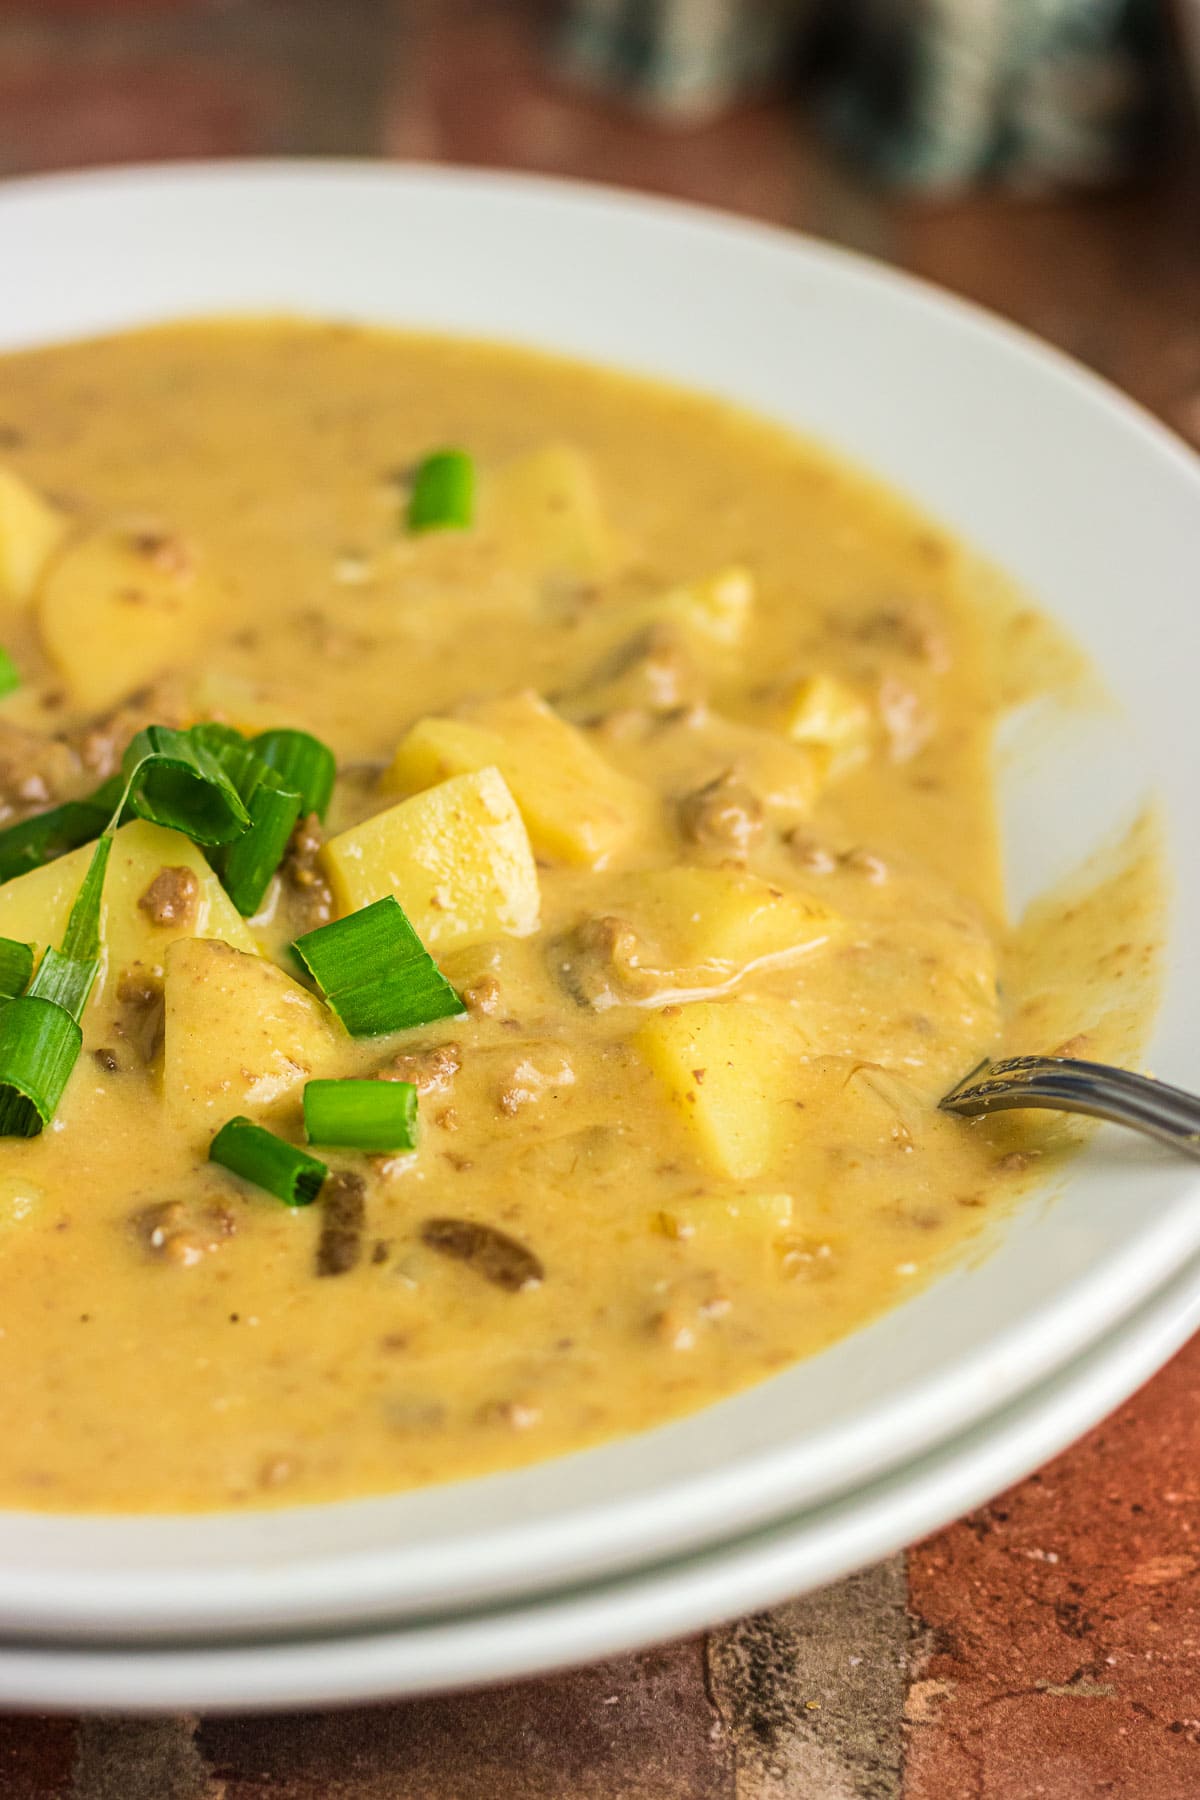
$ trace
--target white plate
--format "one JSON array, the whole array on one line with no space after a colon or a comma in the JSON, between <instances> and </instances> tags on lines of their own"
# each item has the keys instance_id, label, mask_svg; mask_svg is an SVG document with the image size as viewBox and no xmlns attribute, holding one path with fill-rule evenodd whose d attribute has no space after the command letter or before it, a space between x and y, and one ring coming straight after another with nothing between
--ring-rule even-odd
<instances>
[{"instance_id":1,"label":"white plate","mask_svg":"<svg viewBox=\"0 0 1200 1800\"><path fill-rule=\"evenodd\" d=\"M233 1646L63 1649L0 1645L0 1704L41 1710L240 1711L388 1698L509 1680L613 1655L700 1629L828 1583L936 1530L1037 1467L1126 1398L1200 1327L1200 1263L1198 1258L1103 1341L1045 1383L949 1445L844 1499L725 1545L627 1577L508 1608L351 1635Z\"/></svg>"},{"instance_id":2,"label":"white plate","mask_svg":"<svg viewBox=\"0 0 1200 1800\"><path fill-rule=\"evenodd\" d=\"M1200 840L1194 830L1194 775L1200 759L1193 676L1200 663L1200 473L1192 455L1135 407L1064 359L975 310L868 262L797 237L659 202L523 178L350 165L230 165L41 180L0 189L0 348L206 309L285 308L520 338L719 391L842 446L1008 567L1087 643L1136 725L1136 741L1113 726L1054 782L1027 782L1013 798L1010 860L1018 893L1034 892L1156 785L1167 804L1181 917L1153 1065L1184 1083L1200 1084L1195 1018L1200 1004ZM1028 1205L997 1249L833 1350L691 1420L518 1474L366 1503L251 1516L125 1520L0 1517L0 1631L104 1637L326 1627L480 1603L627 1569L788 1515L912 1458L1026 1388L1105 1333L1200 1248L1200 1170L1103 1133L1055 1201Z\"/></svg>"}]
</instances>

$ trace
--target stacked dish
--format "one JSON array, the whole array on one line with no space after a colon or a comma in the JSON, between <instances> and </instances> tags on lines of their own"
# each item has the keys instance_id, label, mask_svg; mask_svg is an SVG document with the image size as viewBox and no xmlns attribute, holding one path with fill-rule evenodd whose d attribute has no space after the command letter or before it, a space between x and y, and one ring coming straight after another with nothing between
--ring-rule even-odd
<instances>
[{"instance_id":1,"label":"stacked dish","mask_svg":"<svg viewBox=\"0 0 1200 1800\"><path fill-rule=\"evenodd\" d=\"M513 178L383 169L252 165L17 183L0 196L0 241L11 278L0 293L0 351L185 316L269 311L426 328L535 346L705 390L821 440L881 476L1010 574L1086 648L1121 710L1038 709L1009 725L1001 783L1006 880L1016 911L1121 833L1153 797L1166 819L1176 913L1148 1065L1197 1086L1192 1020L1200 982L1200 850L1187 830L1197 740L1189 677L1200 643L1191 585L1200 545L1200 470L1183 448L1116 394L1019 334L897 275L807 241L668 205ZM584 1659L703 1625L818 1584L933 1528L1037 1465L1127 1395L1200 1323L1200 1199L1196 1170L1104 1130L986 1241L982 1253L830 1348L686 1418L518 1470L372 1499L269 1510L126 1517L10 1511L0 1561L0 1701L37 1706L232 1707L333 1700L461 1685Z\"/></svg>"}]
</instances>

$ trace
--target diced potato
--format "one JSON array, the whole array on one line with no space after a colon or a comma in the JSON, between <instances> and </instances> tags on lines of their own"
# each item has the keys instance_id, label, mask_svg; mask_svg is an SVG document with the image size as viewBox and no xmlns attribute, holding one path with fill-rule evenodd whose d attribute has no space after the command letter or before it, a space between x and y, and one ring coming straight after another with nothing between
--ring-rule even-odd
<instances>
[{"instance_id":1,"label":"diced potato","mask_svg":"<svg viewBox=\"0 0 1200 1800\"><path fill-rule=\"evenodd\" d=\"M636 932L658 948L666 965L679 977L708 968L733 974L767 958L781 957L818 946L828 940L837 927L837 917L826 905L807 895L781 889L755 877L720 868L678 866L625 876L612 895L613 912L630 918Z\"/></svg>"},{"instance_id":2,"label":"diced potato","mask_svg":"<svg viewBox=\"0 0 1200 1800\"><path fill-rule=\"evenodd\" d=\"M216 670L202 670L191 684L187 699L187 723L213 720L228 724L248 735L269 729L302 725L295 708L270 697L260 684L237 675Z\"/></svg>"},{"instance_id":3,"label":"diced potato","mask_svg":"<svg viewBox=\"0 0 1200 1800\"><path fill-rule=\"evenodd\" d=\"M87 709L101 712L150 680L192 648L210 610L213 589L188 547L176 538L110 524L74 540L48 566L37 600L39 626L48 656L69 687L73 701Z\"/></svg>"},{"instance_id":4,"label":"diced potato","mask_svg":"<svg viewBox=\"0 0 1200 1800\"><path fill-rule=\"evenodd\" d=\"M753 577L743 567L731 566L707 577L675 587L638 608L638 619L647 622L676 622L717 646L730 647L740 643L752 610L755 594Z\"/></svg>"},{"instance_id":5,"label":"diced potato","mask_svg":"<svg viewBox=\"0 0 1200 1800\"><path fill-rule=\"evenodd\" d=\"M118 973L136 961L161 966L168 945L178 938L217 939L244 953L258 955L258 944L245 921L237 911L200 849L182 834L140 819L118 829L106 874L102 917L106 972ZM189 918L167 924L155 924L138 903L162 868L188 868L197 882L196 906Z\"/></svg>"},{"instance_id":6,"label":"diced potato","mask_svg":"<svg viewBox=\"0 0 1200 1800\"><path fill-rule=\"evenodd\" d=\"M715 1239L757 1241L765 1246L792 1224L794 1205L791 1194L776 1192L750 1192L727 1195L704 1194L682 1199L657 1215L657 1224L664 1235L680 1241L696 1238L704 1245Z\"/></svg>"},{"instance_id":7,"label":"diced potato","mask_svg":"<svg viewBox=\"0 0 1200 1800\"><path fill-rule=\"evenodd\" d=\"M63 536L65 526L62 515L11 470L0 468L0 603L22 605L29 600L47 562Z\"/></svg>"},{"instance_id":8,"label":"diced potato","mask_svg":"<svg viewBox=\"0 0 1200 1800\"><path fill-rule=\"evenodd\" d=\"M872 717L869 707L848 685L830 674L818 674L801 682L789 702L783 726L792 741L823 751L827 759L827 775L836 777L847 772L869 757L872 740Z\"/></svg>"},{"instance_id":9,"label":"diced potato","mask_svg":"<svg viewBox=\"0 0 1200 1800\"><path fill-rule=\"evenodd\" d=\"M664 1087L671 1104L677 1109L702 1158L713 1173L736 1180L752 1180L771 1164L781 1149L792 1104L787 1092L787 1065L772 1016L737 1001L701 1001L655 1015L639 1030L634 1042Z\"/></svg>"},{"instance_id":10,"label":"diced potato","mask_svg":"<svg viewBox=\"0 0 1200 1800\"><path fill-rule=\"evenodd\" d=\"M254 954L256 942L198 848L184 835L138 819L117 830L106 874L101 909L102 972L98 994L110 978L136 962L160 966L167 944L181 936L219 938L241 950ZM72 907L91 860L95 845L89 844L0 886L0 935L35 944L38 954L49 944L60 946ZM156 926L137 903L161 869L185 866L197 882L196 909L186 921Z\"/></svg>"},{"instance_id":11,"label":"diced potato","mask_svg":"<svg viewBox=\"0 0 1200 1800\"><path fill-rule=\"evenodd\" d=\"M59 945L73 904L90 862L95 845L89 844L46 864L12 879L0 886L0 935L33 944L38 955L50 944Z\"/></svg>"},{"instance_id":12,"label":"diced potato","mask_svg":"<svg viewBox=\"0 0 1200 1800\"><path fill-rule=\"evenodd\" d=\"M581 452L566 445L551 445L512 461L493 473L489 481L489 500L496 532L511 566L583 576L603 574L616 560L616 544L605 517L592 466Z\"/></svg>"},{"instance_id":13,"label":"diced potato","mask_svg":"<svg viewBox=\"0 0 1200 1800\"><path fill-rule=\"evenodd\" d=\"M525 936L538 929L540 896L537 872L524 823L504 779L495 767L486 767L441 782L332 838L321 853L341 911L349 913L390 894L398 900L423 942L431 948L461 946L501 935Z\"/></svg>"},{"instance_id":14,"label":"diced potato","mask_svg":"<svg viewBox=\"0 0 1200 1800\"><path fill-rule=\"evenodd\" d=\"M455 774L493 764L500 770L517 802L535 848L550 858L600 869L640 836L651 814L652 797L644 785L617 771L594 749L582 732L555 713L538 694L528 690L473 706L460 717L420 719L401 743L386 780L394 788L422 788Z\"/></svg>"},{"instance_id":15,"label":"diced potato","mask_svg":"<svg viewBox=\"0 0 1200 1800\"><path fill-rule=\"evenodd\" d=\"M313 1078L335 1073L346 1040L325 1007L273 963L214 940L180 939L169 945L166 956L165 1023L162 1082L165 1105L174 1122L198 1142L208 1140L230 1117L256 1113Z\"/></svg>"}]
</instances>

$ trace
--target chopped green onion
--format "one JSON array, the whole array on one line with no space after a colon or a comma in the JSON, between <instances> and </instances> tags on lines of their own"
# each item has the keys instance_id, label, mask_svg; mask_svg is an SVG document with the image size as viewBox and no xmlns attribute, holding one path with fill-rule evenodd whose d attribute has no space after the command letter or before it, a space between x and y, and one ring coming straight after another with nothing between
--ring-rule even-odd
<instances>
[{"instance_id":1,"label":"chopped green onion","mask_svg":"<svg viewBox=\"0 0 1200 1800\"><path fill-rule=\"evenodd\" d=\"M274 772L264 768L264 777L248 798L251 827L223 851L219 864L219 871L224 887L239 912L247 918L257 912L272 878L282 859L301 811L301 796L288 788L275 785Z\"/></svg>"},{"instance_id":2,"label":"chopped green onion","mask_svg":"<svg viewBox=\"0 0 1200 1800\"><path fill-rule=\"evenodd\" d=\"M0 884L40 866L97 838L106 828L125 785L120 777L114 777L87 800L70 801L0 831Z\"/></svg>"},{"instance_id":3,"label":"chopped green onion","mask_svg":"<svg viewBox=\"0 0 1200 1800\"><path fill-rule=\"evenodd\" d=\"M417 1114L417 1088L410 1082L366 1079L310 1080L304 1088L303 1106L306 1135L310 1143L384 1153L414 1149L416 1142Z\"/></svg>"},{"instance_id":4,"label":"chopped green onion","mask_svg":"<svg viewBox=\"0 0 1200 1800\"><path fill-rule=\"evenodd\" d=\"M21 677L15 665L6 650L0 647L0 697L5 696L21 687Z\"/></svg>"},{"instance_id":5,"label":"chopped green onion","mask_svg":"<svg viewBox=\"0 0 1200 1800\"><path fill-rule=\"evenodd\" d=\"M54 1115L82 1047L82 1029L74 1017L51 999L24 993L0 1009L0 1136L32 1137L38 1135Z\"/></svg>"},{"instance_id":6,"label":"chopped green onion","mask_svg":"<svg viewBox=\"0 0 1200 1800\"><path fill-rule=\"evenodd\" d=\"M409 531L414 533L432 529L465 529L471 525L474 513L475 467L472 458L461 450L445 449L427 456L417 468L408 507L407 522Z\"/></svg>"},{"instance_id":7,"label":"chopped green onion","mask_svg":"<svg viewBox=\"0 0 1200 1800\"><path fill-rule=\"evenodd\" d=\"M99 968L98 960L73 958L52 947L47 947L29 992L31 996L49 1001L61 1008L79 1024Z\"/></svg>"},{"instance_id":8,"label":"chopped green onion","mask_svg":"<svg viewBox=\"0 0 1200 1800\"><path fill-rule=\"evenodd\" d=\"M99 968L100 935L99 931L100 909L104 879L112 846L112 836L107 833L98 840L86 875L73 905L61 949L47 947L29 991L30 996L51 1001L80 1023Z\"/></svg>"},{"instance_id":9,"label":"chopped green onion","mask_svg":"<svg viewBox=\"0 0 1200 1800\"><path fill-rule=\"evenodd\" d=\"M199 735L162 726L151 726L138 733L126 751L123 762L131 809L140 817L182 832L201 845L223 845L240 835L250 823L249 813L222 759Z\"/></svg>"},{"instance_id":10,"label":"chopped green onion","mask_svg":"<svg viewBox=\"0 0 1200 1800\"><path fill-rule=\"evenodd\" d=\"M388 896L346 917L310 931L294 943L293 950L314 979L331 1008L352 1036L374 1036L425 1025L443 1017L461 1016L464 1010L459 996L434 963L395 898Z\"/></svg>"},{"instance_id":11,"label":"chopped green onion","mask_svg":"<svg viewBox=\"0 0 1200 1800\"><path fill-rule=\"evenodd\" d=\"M202 721L190 727L188 735L221 758L222 752L229 750L240 751L245 748L245 736L235 727L221 721Z\"/></svg>"},{"instance_id":12,"label":"chopped green onion","mask_svg":"<svg viewBox=\"0 0 1200 1800\"><path fill-rule=\"evenodd\" d=\"M279 775L283 787L299 792L303 814L316 813L323 819L332 794L336 776L336 764L333 754L325 744L307 732L291 729L280 728L264 731L250 741L250 749Z\"/></svg>"},{"instance_id":13,"label":"chopped green onion","mask_svg":"<svg viewBox=\"0 0 1200 1800\"><path fill-rule=\"evenodd\" d=\"M100 838L72 908L61 949L47 948L28 992L0 1007L0 1136L36 1136L53 1117L82 1047L81 1019L99 968L99 921L104 879L113 840L108 832Z\"/></svg>"},{"instance_id":14,"label":"chopped green onion","mask_svg":"<svg viewBox=\"0 0 1200 1800\"><path fill-rule=\"evenodd\" d=\"M316 1199L328 1172L326 1165L241 1115L232 1119L218 1131L210 1146L209 1159L270 1193L291 1206L307 1206ZM0 1030L4 1015L0 1012Z\"/></svg>"},{"instance_id":15,"label":"chopped green onion","mask_svg":"<svg viewBox=\"0 0 1200 1800\"><path fill-rule=\"evenodd\" d=\"M34 953L32 945L0 936L0 1000L14 998L23 993L29 982L33 967Z\"/></svg>"},{"instance_id":16,"label":"chopped green onion","mask_svg":"<svg viewBox=\"0 0 1200 1800\"><path fill-rule=\"evenodd\" d=\"M63 940L62 951L65 956L83 960L95 960L100 954L100 911L103 887L113 840L110 829L97 843L86 874L74 901Z\"/></svg>"}]
</instances>

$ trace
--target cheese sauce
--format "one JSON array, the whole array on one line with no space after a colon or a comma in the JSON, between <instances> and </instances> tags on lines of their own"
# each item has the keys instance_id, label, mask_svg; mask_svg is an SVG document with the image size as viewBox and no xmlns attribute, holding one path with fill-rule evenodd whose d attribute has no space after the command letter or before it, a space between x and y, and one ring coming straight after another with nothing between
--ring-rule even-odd
<instances>
[{"instance_id":1,"label":"cheese sauce","mask_svg":"<svg viewBox=\"0 0 1200 1800\"><path fill-rule=\"evenodd\" d=\"M987 1054L1059 1048L1135 1056L1160 933L1153 831L1141 827L1102 880L1045 901L1013 932L1003 916L991 746L998 714L1034 689L1075 679L1075 654L958 545L875 484L813 447L711 400L516 350L354 328L262 320L173 327L0 359L1 638L24 680L0 705L0 794L8 823L97 787L144 723L300 727L332 746L340 776L326 822L303 826L257 917L242 921L189 841L142 822L119 831L105 894L103 967L84 1022L84 1050L51 1126L34 1140L0 1140L0 1505L57 1510L197 1509L346 1498L510 1467L661 1423L809 1356L915 1291L1052 1164L1075 1133L1045 1114L969 1124L936 1113L938 1095ZM393 892L466 1004L466 1016L386 1039L349 1039L304 983L287 947L299 933ZM293 1209L206 1160L212 1133L243 1113L299 1144L305 1079L382 1073L418 1085L421 1139L412 1155L319 1150L334 1172L314 1206ZM412 534L404 521L415 465L445 444L468 450L478 475L471 528ZM0 935L58 944L89 850L0 886Z\"/></svg>"}]
</instances>

